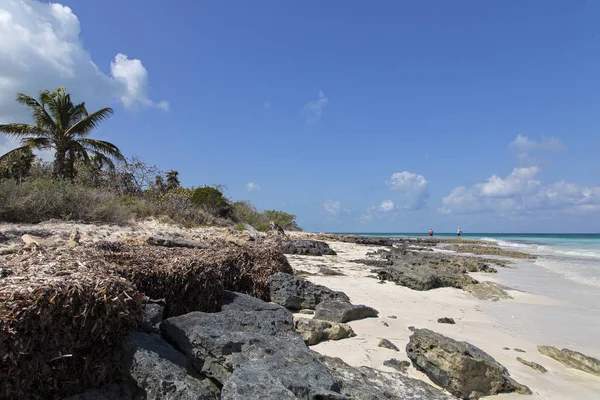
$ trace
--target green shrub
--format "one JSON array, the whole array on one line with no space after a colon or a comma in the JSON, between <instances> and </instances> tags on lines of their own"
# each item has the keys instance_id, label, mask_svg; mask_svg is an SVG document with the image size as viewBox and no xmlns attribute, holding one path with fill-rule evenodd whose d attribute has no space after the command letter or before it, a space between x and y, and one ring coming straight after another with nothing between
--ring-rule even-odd
<instances>
[{"instance_id":1,"label":"green shrub","mask_svg":"<svg viewBox=\"0 0 600 400\"><path fill-rule=\"evenodd\" d=\"M233 214L233 209L227 198L225 198L222 192L214 187L206 186L194 189L191 195L191 201L214 215L221 218L230 218Z\"/></svg>"},{"instance_id":2,"label":"green shrub","mask_svg":"<svg viewBox=\"0 0 600 400\"><path fill-rule=\"evenodd\" d=\"M263 214L267 220L275 222L278 225L285 230L300 230L295 220L296 216L292 214L281 211L273 210L266 210Z\"/></svg>"}]
</instances>

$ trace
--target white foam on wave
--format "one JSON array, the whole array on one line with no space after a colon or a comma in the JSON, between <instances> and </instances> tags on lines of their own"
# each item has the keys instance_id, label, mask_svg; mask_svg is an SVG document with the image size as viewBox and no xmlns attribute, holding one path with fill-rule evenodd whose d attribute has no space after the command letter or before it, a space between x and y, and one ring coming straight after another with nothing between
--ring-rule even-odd
<instances>
[{"instance_id":1,"label":"white foam on wave","mask_svg":"<svg viewBox=\"0 0 600 400\"><path fill-rule=\"evenodd\" d=\"M517 249L524 252L538 255L535 264L565 277L583 284L600 287L600 246L591 248L582 248L586 245L574 244L568 247L564 245L537 244L517 242L499 239L487 238L489 240L495 240L499 247L510 249Z\"/></svg>"}]
</instances>

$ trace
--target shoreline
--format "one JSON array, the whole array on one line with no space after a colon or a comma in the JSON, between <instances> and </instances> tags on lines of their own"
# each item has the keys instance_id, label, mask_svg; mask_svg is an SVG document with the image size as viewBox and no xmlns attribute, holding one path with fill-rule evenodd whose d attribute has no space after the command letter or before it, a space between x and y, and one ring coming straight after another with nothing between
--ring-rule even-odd
<instances>
[{"instance_id":1,"label":"shoreline","mask_svg":"<svg viewBox=\"0 0 600 400\"><path fill-rule=\"evenodd\" d=\"M305 277L314 283L345 292L355 304L364 304L380 310L380 318L357 321L349 323L358 336L344 340L323 342L311 347L322 354L339 357L352 366L368 366L387 371L393 370L382 365L387 358L407 359L404 347L412 333L407 327L427 328L457 340L469 342L487 352L508 369L514 379L530 387L533 392L532 398L549 399L596 399L600 389L600 378L569 368L537 352L537 345L548 345L576 350L593 357L600 355L595 338L600 337L599 312L566 299L554 298L535 287L540 275L552 275L559 280L569 280L534 264L535 260L517 260L508 268L499 268L496 274L477 272L468 274L481 282L488 281L499 283L512 288L508 292L513 298L495 302L476 299L465 291L453 288L442 288L425 291L417 291L389 282L381 283L369 276L369 267L348 260L364 257L366 253L385 247L326 241L339 255L318 257L302 256L287 256L293 268L314 273L323 265L345 274L341 276L309 275ZM517 361L517 356L540 364L548 369L548 373L542 374ZM377 347L378 341L385 338L390 340L400 348L398 353ZM424 374L411 367L408 372L409 376L432 383ZM437 318L452 317L457 321L455 325L439 324ZM523 399L522 394L498 394L499 399ZM524 349L524 354L503 347ZM573 285L585 286L572 281Z\"/></svg>"}]
</instances>

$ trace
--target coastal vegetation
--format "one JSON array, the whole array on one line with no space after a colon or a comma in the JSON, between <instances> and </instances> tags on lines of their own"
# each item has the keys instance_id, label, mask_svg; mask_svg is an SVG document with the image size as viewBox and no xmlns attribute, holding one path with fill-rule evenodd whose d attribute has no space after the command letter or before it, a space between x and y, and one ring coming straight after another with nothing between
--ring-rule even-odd
<instances>
[{"instance_id":1,"label":"coastal vegetation","mask_svg":"<svg viewBox=\"0 0 600 400\"><path fill-rule=\"evenodd\" d=\"M225 196L223 186L181 187L178 171L170 170L165 172L135 156L126 159L117 146L109 142L90 138L94 129L113 114L112 108L103 108L89 114L84 103L74 103L64 87L51 90L42 90L37 98L21 93L17 94L17 101L29 109L33 123L13 123L0 125L0 135L19 140L20 146L0 156L0 221L34 223L54 218L90 222L106 222L123 224L136 219L154 218L188 227L208 225L223 226L239 226L244 230L249 225L260 231L267 231L272 220L285 230L299 230L295 220L295 215L275 210L260 211L248 201L233 201ZM35 150L54 150L54 160L48 163L34 155Z\"/></svg>"}]
</instances>

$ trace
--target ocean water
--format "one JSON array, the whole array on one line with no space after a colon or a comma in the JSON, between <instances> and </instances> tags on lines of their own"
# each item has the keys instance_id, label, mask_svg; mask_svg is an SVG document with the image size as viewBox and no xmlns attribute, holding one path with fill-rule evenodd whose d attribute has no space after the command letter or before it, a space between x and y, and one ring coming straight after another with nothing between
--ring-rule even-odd
<instances>
[{"instance_id":1,"label":"ocean water","mask_svg":"<svg viewBox=\"0 0 600 400\"><path fill-rule=\"evenodd\" d=\"M495 240L500 247L534 254L539 257L534 261L536 265L582 284L600 287L600 234L541 234L479 233L463 233L462 237L467 238ZM361 236L395 237L428 237L428 233L354 233ZM435 234L436 237L456 237L456 234Z\"/></svg>"}]
</instances>

